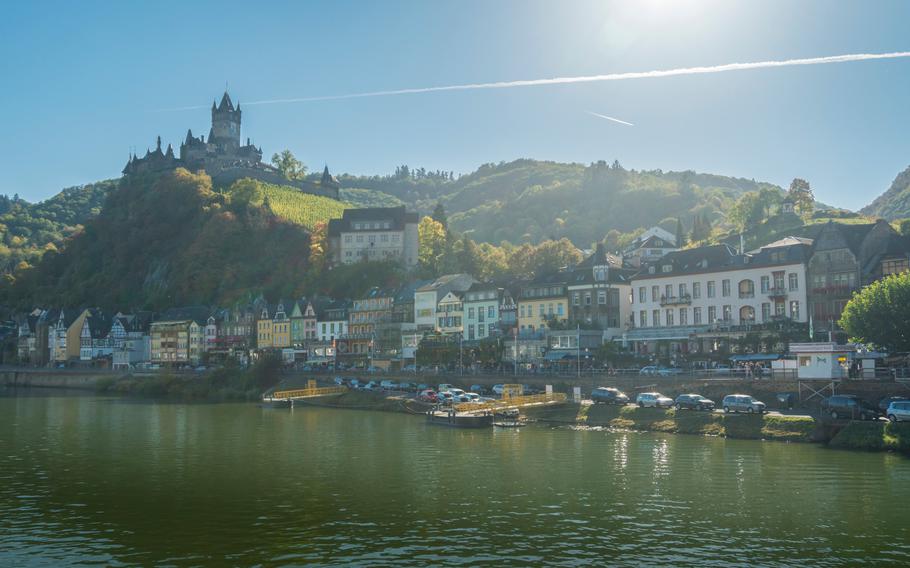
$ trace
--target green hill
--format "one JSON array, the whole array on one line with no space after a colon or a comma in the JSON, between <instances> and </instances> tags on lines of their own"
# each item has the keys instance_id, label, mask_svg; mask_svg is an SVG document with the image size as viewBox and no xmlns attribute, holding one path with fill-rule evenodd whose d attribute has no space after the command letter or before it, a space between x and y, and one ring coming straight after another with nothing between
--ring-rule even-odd
<instances>
[{"instance_id":1,"label":"green hill","mask_svg":"<svg viewBox=\"0 0 910 568\"><path fill-rule=\"evenodd\" d=\"M718 220L735 200L745 192L778 187L752 180L685 171L675 172L626 170L617 163L571 164L522 159L507 163L481 165L475 172L457 178L408 170L407 174L381 177L341 176L342 184L383 192L405 201L424 213L430 213L438 202L443 204L452 227L458 231L469 232L474 240L481 242L538 242L544 239L566 237L583 247L602 239L611 228L624 233L661 223L671 227L679 215L687 224L694 214L706 213L711 220Z\"/></svg>"},{"instance_id":2,"label":"green hill","mask_svg":"<svg viewBox=\"0 0 910 568\"><path fill-rule=\"evenodd\" d=\"M48 250L55 250L63 245L64 241L81 231L84 223L98 215L108 194L117 187L117 180L108 180L86 185L68 188L48 200L32 204L16 197L11 198L0 195L0 273L8 274L14 271L17 267L35 263Z\"/></svg>"},{"instance_id":3,"label":"green hill","mask_svg":"<svg viewBox=\"0 0 910 568\"><path fill-rule=\"evenodd\" d=\"M897 175L888 189L859 212L871 217L881 217L890 220L910 217L910 166Z\"/></svg>"},{"instance_id":4,"label":"green hill","mask_svg":"<svg viewBox=\"0 0 910 568\"><path fill-rule=\"evenodd\" d=\"M116 191L111 192L101 213L89 222L59 253L50 250L34 268L19 272L15 281L2 290L6 304L23 307L38 305L94 305L113 308L140 307L154 309L193 303L228 303L253 291L263 291L271 297L290 296L298 291L307 273L309 250L309 230L318 214L338 212L343 205L330 199L330 204L322 202L322 198L288 196L283 188L242 180L221 193L213 191L210 177L180 169L168 174L124 180ZM302 214L293 209L315 204L316 214ZM263 204L267 196L270 208Z\"/></svg>"}]
</instances>

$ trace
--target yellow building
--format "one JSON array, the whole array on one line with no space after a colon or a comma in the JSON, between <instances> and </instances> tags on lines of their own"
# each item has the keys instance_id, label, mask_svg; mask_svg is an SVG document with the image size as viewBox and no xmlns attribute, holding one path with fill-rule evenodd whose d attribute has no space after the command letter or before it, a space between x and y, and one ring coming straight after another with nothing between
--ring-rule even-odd
<instances>
[{"instance_id":1,"label":"yellow building","mask_svg":"<svg viewBox=\"0 0 910 568\"><path fill-rule=\"evenodd\" d=\"M279 303L272 311L267 307L263 309L261 316L257 322L257 345L259 349L279 349L291 346L291 322L285 311L283 303Z\"/></svg>"},{"instance_id":2,"label":"yellow building","mask_svg":"<svg viewBox=\"0 0 910 568\"><path fill-rule=\"evenodd\" d=\"M522 288L518 303L518 327L520 333L528 333L548 329L550 321L566 321L568 317L568 309L569 305L564 273L560 273L533 281Z\"/></svg>"},{"instance_id":3,"label":"yellow building","mask_svg":"<svg viewBox=\"0 0 910 568\"><path fill-rule=\"evenodd\" d=\"M161 319L151 324L150 331L150 359L153 364L173 366L197 365L201 362L204 351L204 344L205 324L210 313L208 309L201 307L188 307L168 310Z\"/></svg>"}]
</instances>

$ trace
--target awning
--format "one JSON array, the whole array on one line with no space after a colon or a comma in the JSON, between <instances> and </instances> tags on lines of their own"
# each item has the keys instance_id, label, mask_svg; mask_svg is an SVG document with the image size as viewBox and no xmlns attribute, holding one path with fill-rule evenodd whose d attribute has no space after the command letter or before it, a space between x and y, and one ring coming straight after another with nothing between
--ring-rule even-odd
<instances>
[{"instance_id":1,"label":"awning","mask_svg":"<svg viewBox=\"0 0 910 568\"><path fill-rule=\"evenodd\" d=\"M748 354L746 355L739 355L731 356L730 359L733 362L745 362L768 361L772 361L780 359L782 355L776 354Z\"/></svg>"},{"instance_id":2,"label":"awning","mask_svg":"<svg viewBox=\"0 0 910 568\"><path fill-rule=\"evenodd\" d=\"M544 360L549 361L558 361L571 358L575 358L577 354L574 350L570 352L564 351L552 351L552 350L545 354Z\"/></svg>"}]
</instances>

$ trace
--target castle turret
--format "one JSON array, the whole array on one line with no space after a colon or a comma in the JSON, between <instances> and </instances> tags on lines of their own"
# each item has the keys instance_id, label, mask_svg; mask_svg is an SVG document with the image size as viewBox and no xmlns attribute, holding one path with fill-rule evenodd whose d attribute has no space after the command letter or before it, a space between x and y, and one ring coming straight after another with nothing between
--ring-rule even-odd
<instances>
[{"instance_id":1,"label":"castle turret","mask_svg":"<svg viewBox=\"0 0 910 568\"><path fill-rule=\"evenodd\" d=\"M240 146L241 112L239 108L235 108L227 92L225 92L217 109L213 103L212 116L212 127L209 137L209 143L220 147L226 151L236 151Z\"/></svg>"},{"instance_id":2,"label":"castle turret","mask_svg":"<svg viewBox=\"0 0 910 568\"><path fill-rule=\"evenodd\" d=\"M339 188L340 185L337 179L329 173L329 170L326 164L323 172L320 183L324 187Z\"/></svg>"}]
</instances>

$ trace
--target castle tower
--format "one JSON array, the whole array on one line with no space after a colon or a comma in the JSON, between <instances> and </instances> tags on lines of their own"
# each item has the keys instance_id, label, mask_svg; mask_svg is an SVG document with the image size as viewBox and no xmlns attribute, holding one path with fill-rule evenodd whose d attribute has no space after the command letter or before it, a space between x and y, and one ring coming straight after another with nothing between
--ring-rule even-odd
<instances>
[{"instance_id":1,"label":"castle tower","mask_svg":"<svg viewBox=\"0 0 910 568\"><path fill-rule=\"evenodd\" d=\"M218 106L212 105L212 126L209 137L209 143L220 147L229 152L235 152L240 146L241 112L239 105L235 108L227 92L225 92Z\"/></svg>"}]
</instances>

